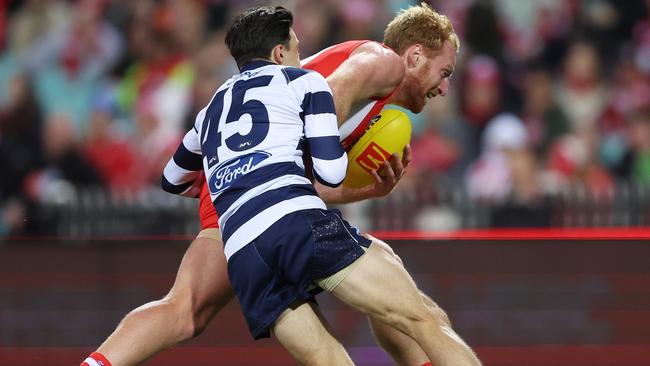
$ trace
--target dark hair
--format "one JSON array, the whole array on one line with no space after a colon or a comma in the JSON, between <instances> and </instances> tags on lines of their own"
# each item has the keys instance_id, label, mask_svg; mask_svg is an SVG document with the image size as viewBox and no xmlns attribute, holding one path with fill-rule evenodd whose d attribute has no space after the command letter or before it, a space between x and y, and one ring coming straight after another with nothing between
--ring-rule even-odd
<instances>
[{"instance_id":1,"label":"dark hair","mask_svg":"<svg viewBox=\"0 0 650 366\"><path fill-rule=\"evenodd\" d=\"M293 17L291 12L283 7L279 6L274 7L266 6L262 6L249 9L239 14L233 21L227 33L225 40L232 56L239 67L253 59L258 58L267 59L275 46L281 44L288 48L290 40L290 31L293 21Z\"/></svg>"}]
</instances>

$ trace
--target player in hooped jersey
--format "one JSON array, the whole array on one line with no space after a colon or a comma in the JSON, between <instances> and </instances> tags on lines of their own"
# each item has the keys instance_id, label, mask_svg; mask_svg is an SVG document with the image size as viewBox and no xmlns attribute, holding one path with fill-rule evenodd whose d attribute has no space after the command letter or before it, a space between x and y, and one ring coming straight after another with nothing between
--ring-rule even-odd
<instances>
[{"instance_id":1,"label":"player in hooped jersey","mask_svg":"<svg viewBox=\"0 0 650 366\"><path fill-rule=\"evenodd\" d=\"M393 53L388 47L372 41L362 40L360 41L348 41L328 48L309 58L302 60L301 64L304 69L313 70L327 78L335 71L349 58L352 53L365 44L365 48L372 49L379 47L384 48L388 54ZM356 106L358 110L339 125L340 138L343 146L346 150L357 140L361 137L370 122L382 109L388 102L395 89L392 89L385 96L373 97L365 100L365 105ZM218 217L211 200L205 181L203 181L200 192L199 215L202 229L211 228L219 229ZM346 196L341 201L327 195L325 201L331 203L346 203L372 197L361 189L350 189L344 193L338 193ZM178 184L173 184L163 176L168 191L191 196L197 193L195 189L182 190L187 189L189 182L185 182ZM404 161L400 167L396 157L391 158L394 168L385 170L391 173L395 171L403 172L405 163L410 157L408 150ZM167 167L168 176L183 168L174 166L173 159ZM382 184L382 179L377 175L377 167L372 173L377 184ZM338 192L346 189L344 186L330 192ZM377 190L376 186L364 188L367 189ZM321 186L318 193L328 188ZM360 197L349 198L355 194ZM340 108L337 108L337 114L340 114ZM191 182L192 186L196 186L196 182ZM343 116L351 113L343 112ZM391 189L395 184L390 184Z\"/></svg>"},{"instance_id":2,"label":"player in hooped jersey","mask_svg":"<svg viewBox=\"0 0 650 366\"><path fill-rule=\"evenodd\" d=\"M433 11L426 4L405 10L393 20L387 29L384 43L389 44L396 53L375 42L361 41L347 42L330 48L309 59L309 66L324 74L332 73L326 78L333 92L339 122L347 120L350 115L361 116L368 103L383 102L398 104L418 113L428 98L445 95L449 85L449 77L453 71L458 41L447 18ZM137 364L163 350L200 333L212 317L233 297L225 270L225 259L220 249L220 235L216 225L216 215L210 216L215 211L208 205L201 205L209 210L201 213L203 229L188 249L181 263L175 284L165 298L145 305L128 314L113 334L107 339L93 356L105 366L110 364L104 355L116 366ZM379 170L382 176L374 172L376 184L359 189L318 187L318 192L326 202L348 202L385 195L391 191L403 173L409 157L408 150L405 163L400 161L395 156ZM379 323L373 322L374 332L380 343L400 365L422 365L428 360L422 351L410 338ZM429 305L440 314L441 323L447 333L453 334L445 314L434 303L427 299ZM186 193L196 196L200 186L185 188ZM362 116L372 117L372 111ZM441 354L446 354L448 350L440 350ZM340 135L347 136L345 130Z\"/></svg>"}]
</instances>

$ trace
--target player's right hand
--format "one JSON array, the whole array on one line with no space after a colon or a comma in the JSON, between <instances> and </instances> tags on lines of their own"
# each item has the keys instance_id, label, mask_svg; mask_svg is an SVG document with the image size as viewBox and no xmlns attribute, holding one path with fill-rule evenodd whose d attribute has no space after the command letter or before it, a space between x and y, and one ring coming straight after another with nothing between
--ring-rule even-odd
<instances>
[{"instance_id":1,"label":"player's right hand","mask_svg":"<svg viewBox=\"0 0 650 366\"><path fill-rule=\"evenodd\" d=\"M379 168L370 172L374 181L371 191L374 197L382 197L390 193L395 187L406 172L406 170L411 161L412 157L411 149L409 143L404 148L402 160L397 153L393 153L389 159Z\"/></svg>"}]
</instances>

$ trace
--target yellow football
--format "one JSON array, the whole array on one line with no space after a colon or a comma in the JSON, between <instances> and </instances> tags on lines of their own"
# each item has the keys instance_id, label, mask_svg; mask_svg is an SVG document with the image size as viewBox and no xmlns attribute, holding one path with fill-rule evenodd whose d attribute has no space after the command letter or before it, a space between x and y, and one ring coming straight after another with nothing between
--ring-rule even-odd
<instances>
[{"instance_id":1,"label":"yellow football","mask_svg":"<svg viewBox=\"0 0 650 366\"><path fill-rule=\"evenodd\" d=\"M382 163L390 158L393 152L397 152L401 159L404 148L410 141L412 128L410 120L407 115L399 110L391 109L386 109L381 111L379 115L374 118L362 136L352 146L348 153L348 165L346 178L342 184L348 187L355 188L363 187L374 182L370 171L381 167Z\"/></svg>"}]
</instances>

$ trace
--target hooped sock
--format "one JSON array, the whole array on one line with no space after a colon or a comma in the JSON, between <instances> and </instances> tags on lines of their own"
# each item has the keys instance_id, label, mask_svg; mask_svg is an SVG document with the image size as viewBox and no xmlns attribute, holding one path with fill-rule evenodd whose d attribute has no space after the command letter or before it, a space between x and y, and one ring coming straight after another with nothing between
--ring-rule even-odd
<instances>
[{"instance_id":1,"label":"hooped sock","mask_svg":"<svg viewBox=\"0 0 650 366\"><path fill-rule=\"evenodd\" d=\"M105 356L98 352L93 352L82 362L80 366L112 366L111 364Z\"/></svg>"}]
</instances>

